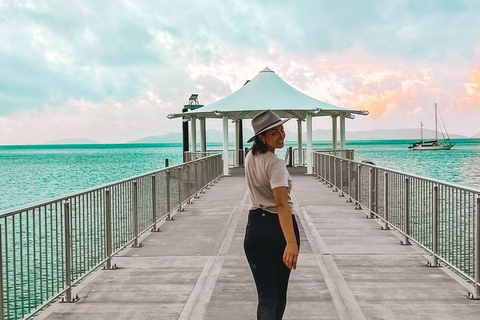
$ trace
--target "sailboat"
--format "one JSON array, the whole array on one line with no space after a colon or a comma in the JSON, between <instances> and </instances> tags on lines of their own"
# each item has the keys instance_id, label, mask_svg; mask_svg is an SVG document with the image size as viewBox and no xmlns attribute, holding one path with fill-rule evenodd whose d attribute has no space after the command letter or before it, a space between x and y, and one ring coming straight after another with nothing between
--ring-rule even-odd
<instances>
[{"instance_id":1,"label":"sailboat","mask_svg":"<svg viewBox=\"0 0 480 320\"><path fill-rule=\"evenodd\" d=\"M421 141L415 142L409 147L409 149L418 150L447 150L451 149L454 145L451 141L447 131L446 130L445 125L443 125L445 129L445 134L441 131L443 137L443 141L438 142L438 123L437 116L438 114L437 105L435 102L435 140L424 141L423 134L423 124L421 121Z\"/></svg>"}]
</instances>

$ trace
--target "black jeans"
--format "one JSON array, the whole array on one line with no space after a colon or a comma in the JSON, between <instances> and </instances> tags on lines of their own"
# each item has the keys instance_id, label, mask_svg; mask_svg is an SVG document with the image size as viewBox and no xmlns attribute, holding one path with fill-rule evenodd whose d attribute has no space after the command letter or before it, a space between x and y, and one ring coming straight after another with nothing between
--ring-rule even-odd
<instances>
[{"instance_id":1,"label":"black jeans","mask_svg":"<svg viewBox=\"0 0 480 320\"><path fill-rule=\"evenodd\" d=\"M290 271L283 262L283 256L286 245L286 243L277 214L270 213L260 209L250 211L246 231L244 242L244 248L246 256L252 271L258 294L257 320L281 320L285 309L287 296L287 290ZM292 214L293 226L298 245L300 248L300 242L298 226L294 217Z\"/></svg>"}]
</instances>

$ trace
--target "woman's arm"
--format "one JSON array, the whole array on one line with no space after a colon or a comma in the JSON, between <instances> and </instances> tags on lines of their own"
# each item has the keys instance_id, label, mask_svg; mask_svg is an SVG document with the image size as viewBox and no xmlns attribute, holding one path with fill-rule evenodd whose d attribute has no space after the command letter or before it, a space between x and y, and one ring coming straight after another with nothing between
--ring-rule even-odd
<instances>
[{"instance_id":1,"label":"woman's arm","mask_svg":"<svg viewBox=\"0 0 480 320\"><path fill-rule=\"evenodd\" d=\"M296 269L296 267L298 256L298 247L296 237L294 231L292 219L291 210L288 201L288 191L287 187L278 187L273 189L273 193L276 205L278 209L278 216L281 227L287 244L284 253L283 260L286 266L290 269Z\"/></svg>"}]
</instances>

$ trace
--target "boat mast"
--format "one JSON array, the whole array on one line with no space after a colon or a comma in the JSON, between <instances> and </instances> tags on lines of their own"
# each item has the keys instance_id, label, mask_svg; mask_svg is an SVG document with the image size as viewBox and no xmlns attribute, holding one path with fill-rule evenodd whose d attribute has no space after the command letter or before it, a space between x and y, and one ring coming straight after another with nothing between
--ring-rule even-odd
<instances>
[{"instance_id":1,"label":"boat mast","mask_svg":"<svg viewBox=\"0 0 480 320\"><path fill-rule=\"evenodd\" d=\"M437 137L437 103L435 103L435 140L436 142L438 138Z\"/></svg>"}]
</instances>

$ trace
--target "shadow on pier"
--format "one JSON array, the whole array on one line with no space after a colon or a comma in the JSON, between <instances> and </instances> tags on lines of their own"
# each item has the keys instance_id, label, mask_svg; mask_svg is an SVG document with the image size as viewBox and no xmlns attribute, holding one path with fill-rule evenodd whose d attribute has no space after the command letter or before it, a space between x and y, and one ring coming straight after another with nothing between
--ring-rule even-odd
<instances>
[{"instance_id":1,"label":"shadow on pier","mask_svg":"<svg viewBox=\"0 0 480 320\"><path fill-rule=\"evenodd\" d=\"M233 169L231 175L224 178L174 216L175 220L163 222L160 232L147 233L141 240L143 247L126 249L112 260L120 269L95 272L73 290L81 297L78 303L56 303L41 313L36 319L183 319L234 320L256 319L256 295L254 283L243 250L243 239L249 202L243 169ZM416 246L399 246L400 236L393 231L383 231L376 219L365 219L365 213L354 209L354 205L313 177L305 175L303 168L290 169L293 181L293 198L301 234L301 250L297 270L292 273L285 319L479 319L480 302L466 299L467 288L445 268L430 268L426 266L428 256Z\"/></svg>"}]
</instances>

